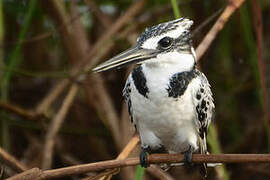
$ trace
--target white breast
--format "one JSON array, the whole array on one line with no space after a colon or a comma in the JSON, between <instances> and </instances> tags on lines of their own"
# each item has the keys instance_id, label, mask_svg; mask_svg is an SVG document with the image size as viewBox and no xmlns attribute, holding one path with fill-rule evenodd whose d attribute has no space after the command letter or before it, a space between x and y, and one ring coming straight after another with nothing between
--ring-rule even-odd
<instances>
[{"instance_id":1,"label":"white breast","mask_svg":"<svg viewBox=\"0 0 270 180\"><path fill-rule=\"evenodd\" d=\"M156 149L162 145L169 151L178 152L188 151L189 145L192 145L194 149L198 149L197 140L197 134L195 122L196 114L196 110L193 101L193 97L192 93L199 88L200 80L197 78L193 79L182 96L177 99L168 96L167 90L170 77L175 73L172 71L161 71L155 68L151 69L147 69L147 67L143 65L143 70L147 79L147 86L149 90L148 97L147 99L138 92L132 80L131 81L131 92L130 96L132 104L134 122L136 125L140 135L143 146L149 146L153 149Z\"/></svg>"}]
</instances>

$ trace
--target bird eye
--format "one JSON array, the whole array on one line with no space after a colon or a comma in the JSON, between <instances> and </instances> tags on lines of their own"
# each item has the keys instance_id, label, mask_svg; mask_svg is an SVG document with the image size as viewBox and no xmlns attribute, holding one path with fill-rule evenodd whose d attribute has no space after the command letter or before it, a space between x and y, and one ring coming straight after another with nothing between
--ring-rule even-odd
<instances>
[{"instance_id":1,"label":"bird eye","mask_svg":"<svg viewBox=\"0 0 270 180\"><path fill-rule=\"evenodd\" d=\"M169 37L165 37L161 39L158 43L160 46L161 47L164 49L166 49L170 47L172 45L173 39Z\"/></svg>"}]
</instances>

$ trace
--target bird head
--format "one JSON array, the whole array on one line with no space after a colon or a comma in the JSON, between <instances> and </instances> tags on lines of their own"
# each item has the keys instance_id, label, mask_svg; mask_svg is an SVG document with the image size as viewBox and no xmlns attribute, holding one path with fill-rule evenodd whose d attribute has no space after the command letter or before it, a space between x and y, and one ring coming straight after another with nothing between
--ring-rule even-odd
<instances>
[{"instance_id":1,"label":"bird head","mask_svg":"<svg viewBox=\"0 0 270 180\"><path fill-rule=\"evenodd\" d=\"M159 62L166 60L170 60L172 56L177 59L177 55L178 56L185 54L192 55L194 60L193 65L195 62L195 54L191 44L190 28L193 23L190 19L183 18L178 19L156 25L146 29L139 37L135 46L104 62L99 65L92 70L95 72L99 72L122 67L131 64L135 63L139 64L146 63L154 63Z\"/></svg>"}]
</instances>

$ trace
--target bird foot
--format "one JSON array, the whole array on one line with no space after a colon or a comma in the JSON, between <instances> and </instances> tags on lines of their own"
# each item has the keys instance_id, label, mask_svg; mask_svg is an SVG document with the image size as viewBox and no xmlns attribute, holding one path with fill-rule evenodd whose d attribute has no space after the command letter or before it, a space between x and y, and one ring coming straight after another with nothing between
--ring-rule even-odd
<instances>
[{"instance_id":1,"label":"bird foot","mask_svg":"<svg viewBox=\"0 0 270 180\"><path fill-rule=\"evenodd\" d=\"M146 149L147 148L142 148L142 150L140 154L140 163L141 167L147 168L148 166L149 168L148 159L148 153Z\"/></svg>"},{"instance_id":2,"label":"bird foot","mask_svg":"<svg viewBox=\"0 0 270 180\"><path fill-rule=\"evenodd\" d=\"M190 146L189 150L184 153L184 165L189 168L192 166L192 153L191 148Z\"/></svg>"}]
</instances>

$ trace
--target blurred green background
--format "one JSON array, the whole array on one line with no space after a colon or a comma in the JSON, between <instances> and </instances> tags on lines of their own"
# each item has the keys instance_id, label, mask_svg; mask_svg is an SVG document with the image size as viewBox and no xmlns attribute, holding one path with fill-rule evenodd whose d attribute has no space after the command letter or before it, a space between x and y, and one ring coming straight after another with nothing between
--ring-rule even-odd
<instances>
[{"instance_id":1,"label":"blurred green background","mask_svg":"<svg viewBox=\"0 0 270 180\"><path fill-rule=\"evenodd\" d=\"M27 167L54 168L116 158L135 132L130 122L121 93L125 82L127 73L130 69L125 68L94 75L90 73L91 67L134 45L139 34L147 27L155 24L173 19L179 15L194 20L193 44L197 47L218 18L217 12L224 9L229 1L223 0L146 0L142 1L128 0L48 0L44 1L32 0L1 0L0 5L0 137L1 148L13 155ZM206 74L212 87L216 108L215 120L210 129L208 140L209 151L213 153L270 153L270 121L269 96L270 78L269 74L270 60L270 0L248 0L230 18L202 58L199 63L201 70ZM270 164L228 164L227 165L209 169L209 179L270 179ZM111 178L114 179L144 179L156 179L151 171L143 172L141 168L132 167L123 169ZM200 179L199 173L195 171L189 172L182 167L172 168L168 173L175 179ZM16 171L2 163L5 178L14 175ZM60 178L63 179L83 179L85 175ZM130 156L138 156L138 146ZM95 177L99 172L87 174L91 177ZM197 31L207 20L211 21ZM53 142L53 147L49 147L49 141ZM123 16L130 17L125 19L119 20ZM51 96L53 100L46 106L49 101ZM59 89L59 94L53 90ZM54 125L57 120L58 126Z\"/></svg>"}]
</instances>

